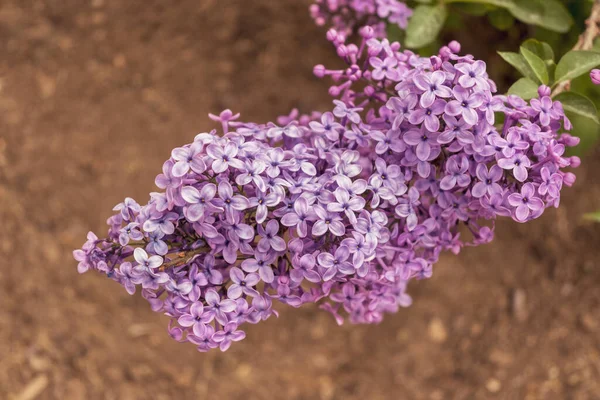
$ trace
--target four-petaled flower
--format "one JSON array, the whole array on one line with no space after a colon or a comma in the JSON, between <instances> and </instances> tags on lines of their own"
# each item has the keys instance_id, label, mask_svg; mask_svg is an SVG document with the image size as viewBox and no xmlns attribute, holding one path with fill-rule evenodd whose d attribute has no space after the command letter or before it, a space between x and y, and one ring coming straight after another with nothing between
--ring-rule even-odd
<instances>
[{"instance_id":1,"label":"four-petaled flower","mask_svg":"<svg viewBox=\"0 0 600 400\"><path fill-rule=\"evenodd\" d=\"M232 299L237 299L244 294L253 297L259 294L253 287L258 283L260 279L258 274L252 273L247 274L249 275L244 275L243 271L237 267L233 267L230 271L230 278L233 283L228 289L227 292L228 297Z\"/></svg>"},{"instance_id":2,"label":"four-petaled flower","mask_svg":"<svg viewBox=\"0 0 600 400\"><path fill-rule=\"evenodd\" d=\"M236 309L236 303L230 299L222 299L218 293L213 289L209 289L204 296L207 304L204 308L204 318L206 323L211 322L214 318L219 323L223 325L227 324L228 320L226 314Z\"/></svg>"},{"instance_id":3,"label":"four-petaled flower","mask_svg":"<svg viewBox=\"0 0 600 400\"><path fill-rule=\"evenodd\" d=\"M521 222L523 222L527 220L531 213L537 212L543 208L544 204L542 200L535 196L535 186L531 183L525 183L521 189L521 193L513 193L508 196L508 201L511 206L516 207L515 212L516 219Z\"/></svg>"},{"instance_id":4,"label":"four-petaled flower","mask_svg":"<svg viewBox=\"0 0 600 400\"><path fill-rule=\"evenodd\" d=\"M206 149L207 154L213 159L212 166L212 170L216 173L221 173L226 171L231 166L232 168L241 169L244 167L244 163L240 160L236 158L238 151L238 146L232 142L228 142L225 147L215 144L208 145Z\"/></svg>"},{"instance_id":5,"label":"four-petaled flower","mask_svg":"<svg viewBox=\"0 0 600 400\"><path fill-rule=\"evenodd\" d=\"M135 249L133 254L136 261L141 268L141 270L145 270L150 271L159 267L163 264L163 257L156 255L149 256L144 249L138 247Z\"/></svg>"},{"instance_id":6,"label":"four-petaled flower","mask_svg":"<svg viewBox=\"0 0 600 400\"><path fill-rule=\"evenodd\" d=\"M458 86L453 89L453 93L456 100L452 100L447 103L445 107L445 112L452 116L462 115L463 119L470 125L476 125L479 120L477 109L482 105L484 100L479 93L474 93L470 94L468 90L460 86Z\"/></svg>"},{"instance_id":7,"label":"four-petaled flower","mask_svg":"<svg viewBox=\"0 0 600 400\"><path fill-rule=\"evenodd\" d=\"M494 165L489 169L483 164L478 164L476 170L476 175L480 181L473 186L472 193L474 197L479 198L483 197L486 193L490 196L502 192L502 188L497 182L502 178L503 174L502 170L498 165Z\"/></svg>"},{"instance_id":8,"label":"four-petaled flower","mask_svg":"<svg viewBox=\"0 0 600 400\"><path fill-rule=\"evenodd\" d=\"M313 208L318 219L314 224L312 228L312 234L316 236L321 236L329 232L336 236L343 236L345 233L345 227L341 217L336 213L328 212L326 209L319 205L318 205Z\"/></svg>"}]
</instances>

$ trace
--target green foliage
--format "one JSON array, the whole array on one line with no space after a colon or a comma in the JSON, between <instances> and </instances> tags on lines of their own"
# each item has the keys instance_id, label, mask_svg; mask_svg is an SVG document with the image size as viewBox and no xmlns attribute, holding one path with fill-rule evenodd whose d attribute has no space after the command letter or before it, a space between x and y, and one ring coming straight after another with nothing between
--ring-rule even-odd
<instances>
[{"instance_id":1,"label":"green foliage","mask_svg":"<svg viewBox=\"0 0 600 400\"><path fill-rule=\"evenodd\" d=\"M405 45L410 48L419 48L427 45L434 41L442 28L448 15L446 6L439 4L434 6L424 5L420 5L415 8L412 16L409 21L406 31Z\"/></svg>"},{"instance_id":2,"label":"green foliage","mask_svg":"<svg viewBox=\"0 0 600 400\"><path fill-rule=\"evenodd\" d=\"M519 20L525 23L539 26L554 31L563 33L568 32L573 23L573 19L568 11L560 1L556 0L446 0L445 3L473 3L493 6L504 9L514 17Z\"/></svg>"},{"instance_id":3,"label":"green foliage","mask_svg":"<svg viewBox=\"0 0 600 400\"><path fill-rule=\"evenodd\" d=\"M508 10L518 19L525 23L535 25L554 31L562 33L568 32L573 23L573 20L567 9L557 0L513 0L511 5L507 6Z\"/></svg>"},{"instance_id":4,"label":"green foliage","mask_svg":"<svg viewBox=\"0 0 600 400\"><path fill-rule=\"evenodd\" d=\"M537 79L535 74L523 56L520 54L512 52L498 52L499 55L506 61L520 72L524 76L534 81L538 80Z\"/></svg>"},{"instance_id":5,"label":"green foliage","mask_svg":"<svg viewBox=\"0 0 600 400\"><path fill-rule=\"evenodd\" d=\"M533 53L539 57L547 63L554 63L554 53L551 46L547 43L539 41L535 39L528 39L522 43L521 47L525 48Z\"/></svg>"},{"instance_id":6,"label":"green foliage","mask_svg":"<svg viewBox=\"0 0 600 400\"><path fill-rule=\"evenodd\" d=\"M521 54L524 58L534 73L537 81L546 85L549 83L549 78L547 66L543 60L531 51L526 48L522 46L520 49Z\"/></svg>"},{"instance_id":7,"label":"green foliage","mask_svg":"<svg viewBox=\"0 0 600 400\"><path fill-rule=\"evenodd\" d=\"M598 112L594 103L588 98L580 94L572 92L562 92L555 96L553 100L559 100L562 104L565 112L575 114L582 117L587 118L593 121L597 124L600 124L600 120L598 116Z\"/></svg>"},{"instance_id":8,"label":"green foliage","mask_svg":"<svg viewBox=\"0 0 600 400\"><path fill-rule=\"evenodd\" d=\"M556 83L563 81L573 79L588 72L592 69L600 65L600 54L592 51L570 51L561 58L556 68L555 79Z\"/></svg>"},{"instance_id":9,"label":"green foliage","mask_svg":"<svg viewBox=\"0 0 600 400\"><path fill-rule=\"evenodd\" d=\"M526 100L528 100L538 96L538 84L532 80L524 77L520 79L511 86L508 91L508 94L512 94L517 95L521 97Z\"/></svg>"},{"instance_id":10,"label":"green foliage","mask_svg":"<svg viewBox=\"0 0 600 400\"><path fill-rule=\"evenodd\" d=\"M515 20L512 14L505 9L500 8L493 10L488 13L488 19L492 25L497 29L504 31L509 29L514 26Z\"/></svg>"},{"instance_id":11,"label":"green foliage","mask_svg":"<svg viewBox=\"0 0 600 400\"><path fill-rule=\"evenodd\" d=\"M408 48L419 49L433 43L448 19L448 14L453 15L452 11L477 16L486 16L492 25L500 30L509 30L514 24L516 19L527 24L535 25L556 32L567 33L573 24L573 19L566 7L558 0L415 0L416 6L412 17L409 21L406 33L405 44Z\"/></svg>"},{"instance_id":12,"label":"green foliage","mask_svg":"<svg viewBox=\"0 0 600 400\"><path fill-rule=\"evenodd\" d=\"M584 215L584 218L592 221L599 222L600 222L600 212L596 212L592 213L589 213Z\"/></svg>"}]
</instances>

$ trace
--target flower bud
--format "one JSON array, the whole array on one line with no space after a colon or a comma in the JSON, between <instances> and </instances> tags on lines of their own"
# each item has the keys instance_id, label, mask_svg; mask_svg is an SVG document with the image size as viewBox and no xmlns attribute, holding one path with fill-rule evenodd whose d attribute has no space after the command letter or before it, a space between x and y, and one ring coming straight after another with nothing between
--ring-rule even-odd
<instances>
[{"instance_id":1,"label":"flower bud","mask_svg":"<svg viewBox=\"0 0 600 400\"><path fill-rule=\"evenodd\" d=\"M338 56L342 58L346 58L349 54L347 46L346 46L343 44L342 44L337 47L337 52Z\"/></svg>"},{"instance_id":2,"label":"flower bud","mask_svg":"<svg viewBox=\"0 0 600 400\"><path fill-rule=\"evenodd\" d=\"M577 146L580 142L580 138L566 133L563 133L560 138L560 142L564 144L564 145L568 147L572 147Z\"/></svg>"},{"instance_id":3,"label":"flower bud","mask_svg":"<svg viewBox=\"0 0 600 400\"><path fill-rule=\"evenodd\" d=\"M326 69L323 65L319 64L320 65L315 65L315 67L313 69L313 73L316 77L321 78L323 78L326 74L327 70Z\"/></svg>"},{"instance_id":4,"label":"flower bud","mask_svg":"<svg viewBox=\"0 0 600 400\"><path fill-rule=\"evenodd\" d=\"M454 53L459 53L461 49L461 46L459 42L457 41L452 41L448 44L448 48Z\"/></svg>"},{"instance_id":5,"label":"flower bud","mask_svg":"<svg viewBox=\"0 0 600 400\"><path fill-rule=\"evenodd\" d=\"M327 31L326 37L328 41L332 42L336 40L338 35L338 34L336 30L332 28Z\"/></svg>"},{"instance_id":6,"label":"flower bud","mask_svg":"<svg viewBox=\"0 0 600 400\"><path fill-rule=\"evenodd\" d=\"M375 32L373 28L370 26L365 26L361 28L360 27L359 33L361 36L362 37L367 40L372 38L375 36Z\"/></svg>"},{"instance_id":7,"label":"flower bud","mask_svg":"<svg viewBox=\"0 0 600 400\"><path fill-rule=\"evenodd\" d=\"M572 156L569 158L570 166L570 167L575 168L579 167L581 164L581 159L577 156Z\"/></svg>"},{"instance_id":8,"label":"flower bud","mask_svg":"<svg viewBox=\"0 0 600 400\"><path fill-rule=\"evenodd\" d=\"M563 182L568 186L572 186L576 180L576 175L570 172L568 172L564 174L563 178Z\"/></svg>"},{"instance_id":9,"label":"flower bud","mask_svg":"<svg viewBox=\"0 0 600 400\"><path fill-rule=\"evenodd\" d=\"M592 81L595 85L600 85L600 69L594 69L590 72L590 76Z\"/></svg>"}]
</instances>

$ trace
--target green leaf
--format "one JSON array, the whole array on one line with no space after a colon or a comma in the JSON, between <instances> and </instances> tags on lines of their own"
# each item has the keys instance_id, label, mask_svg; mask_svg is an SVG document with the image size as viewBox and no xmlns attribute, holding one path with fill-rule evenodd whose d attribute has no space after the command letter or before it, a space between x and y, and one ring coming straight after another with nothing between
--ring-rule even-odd
<instances>
[{"instance_id":1,"label":"green leaf","mask_svg":"<svg viewBox=\"0 0 600 400\"><path fill-rule=\"evenodd\" d=\"M542 42L535 39L528 39L520 45L532 52L543 60L547 63L554 60L554 53L551 47L548 43Z\"/></svg>"},{"instance_id":2,"label":"green leaf","mask_svg":"<svg viewBox=\"0 0 600 400\"><path fill-rule=\"evenodd\" d=\"M538 84L532 80L528 78L521 78L510 87L507 94L513 94L517 95L526 100L533 98L538 96Z\"/></svg>"},{"instance_id":3,"label":"green leaf","mask_svg":"<svg viewBox=\"0 0 600 400\"><path fill-rule=\"evenodd\" d=\"M515 0L447 0L445 1L447 4L452 3L473 3L490 5L500 7L507 8L513 6ZM519 1L521 0L517 0L515 1Z\"/></svg>"},{"instance_id":4,"label":"green leaf","mask_svg":"<svg viewBox=\"0 0 600 400\"><path fill-rule=\"evenodd\" d=\"M507 62L515 68L524 76L533 80L536 80L536 77L533 71L523 56L520 54L512 52L498 52L499 55Z\"/></svg>"},{"instance_id":5,"label":"green leaf","mask_svg":"<svg viewBox=\"0 0 600 400\"><path fill-rule=\"evenodd\" d=\"M554 101L560 101L565 111L593 120L595 123L600 124L600 120L597 109L593 102L585 96L572 92L562 92L554 97Z\"/></svg>"},{"instance_id":6,"label":"green leaf","mask_svg":"<svg viewBox=\"0 0 600 400\"><path fill-rule=\"evenodd\" d=\"M493 5L507 9L514 17L526 23L540 26L550 30L562 33L568 32L573 23L573 19L569 12L559 0L445 0L445 4L454 3L473 3Z\"/></svg>"},{"instance_id":7,"label":"green leaf","mask_svg":"<svg viewBox=\"0 0 600 400\"><path fill-rule=\"evenodd\" d=\"M387 37L391 43L392 42L396 41L398 42L402 42L405 36L405 31L402 29L396 24L391 23L387 25L386 29L387 33Z\"/></svg>"},{"instance_id":8,"label":"green leaf","mask_svg":"<svg viewBox=\"0 0 600 400\"><path fill-rule=\"evenodd\" d=\"M483 16L487 13L495 9L496 7L492 5L480 3L476 3L456 3L453 8L470 15L477 16Z\"/></svg>"},{"instance_id":9,"label":"green leaf","mask_svg":"<svg viewBox=\"0 0 600 400\"><path fill-rule=\"evenodd\" d=\"M584 217L585 219L597 222L600 222L600 211L596 212L590 213L588 213L584 215Z\"/></svg>"},{"instance_id":10,"label":"green leaf","mask_svg":"<svg viewBox=\"0 0 600 400\"><path fill-rule=\"evenodd\" d=\"M544 84L548 84L549 80L548 71L545 63L542 59L532 52L525 47L521 47L520 51L523 56L533 71L538 81Z\"/></svg>"},{"instance_id":11,"label":"green leaf","mask_svg":"<svg viewBox=\"0 0 600 400\"><path fill-rule=\"evenodd\" d=\"M491 11L488 15L488 19L492 25L496 28L500 30L507 30L511 28L514 24L515 20L513 16L506 10L501 8L502 9L498 9Z\"/></svg>"},{"instance_id":12,"label":"green leaf","mask_svg":"<svg viewBox=\"0 0 600 400\"><path fill-rule=\"evenodd\" d=\"M562 57L557 66L555 73L555 81L556 83L567 80L570 80L584 74L596 66L600 65L600 54L592 51L570 51Z\"/></svg>"},{"instance_id":13,"label":"green leaf","mask_svg":"<svg viewBox=\"0 0 600 400\"><path fill-rule=\"evenodd\" d=\"M405 45L410 48L417 48L425 46L434 41L441 29L447 17L447 11L444 5L428 6L424 5L420 5L415 8L412 16L409 21L406 31L406 36Z\"/></svg>"},{"instance_id":14,"label":"green leaf","mask_svg":"<svg viewBox=\"0 0 600 400\"><path fill-rule=\"evenodd\" d=\"M518 19L526 23L540 26L550 30L562 33L568 32L573 23L573 19L569 12L559 0L514 0L510 6L507 6L508 10Z\"/></svg>"}]
</instances>

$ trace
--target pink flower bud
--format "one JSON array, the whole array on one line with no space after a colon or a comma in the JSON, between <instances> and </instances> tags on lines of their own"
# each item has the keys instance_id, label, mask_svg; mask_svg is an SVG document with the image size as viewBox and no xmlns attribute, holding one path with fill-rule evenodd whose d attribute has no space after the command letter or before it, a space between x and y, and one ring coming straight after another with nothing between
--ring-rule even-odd
<instances>
[{"instance_id":1,"label":"pink flower bud","mask_svg":"<svg viewBox=\"0 0 600 400\"><path fill-rule=\"evenodd\" d=\"M321 78L323 78L326 74L327 70L326 69L323 65L319 64L320 65L315 65L315 67L313 69L313 73L316 77Z\"/></svg>"},{"instance_id":2,"label":"pink flower bud","mask_svg":"<svg viewBox=\"0 0 600 400\"><path fill-rule=\"evenodd\" d=\"M600 83L600 69L594 69L590 72L590 76L592 81L595 85L599 85Z\"/></svg>"},{"instance_id":3,"label":"pink flower bud","mask_svg":"<svg viewBox=\"0 0 600 400\"><path fill-rule=\"evenodd\" d=\"M538 89L538 94L540 98L547 96L550 96L551 92L551 88L545 85L541 85Z\"/></svg>"}]
</instances>

